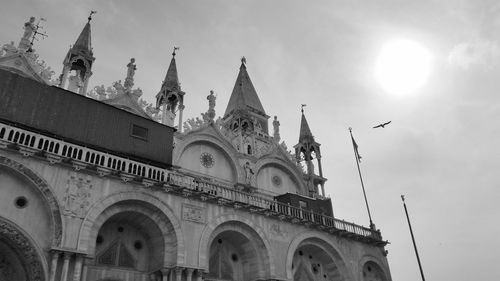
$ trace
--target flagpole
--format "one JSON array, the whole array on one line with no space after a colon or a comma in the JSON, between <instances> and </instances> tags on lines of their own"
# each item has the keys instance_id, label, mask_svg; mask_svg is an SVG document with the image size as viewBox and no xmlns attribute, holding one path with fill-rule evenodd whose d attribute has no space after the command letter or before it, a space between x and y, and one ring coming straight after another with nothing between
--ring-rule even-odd
<instances>
[{"instance_id":1,"label":"flagpole","mask_svg":"<svg viewBox=\"0 0 500 281\"><path fill-rule=\"evenodd\" d=\"M361 183L363 193L365 202L367 209L368 214L370 223L370 229L375 230L375 225L373 224L370 211L364 186L364 181L363 183L362 175L360 169L359 162L360 158L359 154L357 150L357 145L354 140L352 133L352 129L353 128L349 127L349 130L353 144L353 146L355 157L356 162L359 176Z\"/></svg>"},{"instance_id":2,"label":"flagpole","mask_svg":"<svg viewBox=\"0 0 500 281\"><path fill-rule=\"evenodd\" d=\"M401 199L402 199L405 212L408 223L409 228L413 244L417 260L419 267L422 280L423 281L425 281L425 279L419 256L415 240L411 225L407 209L405 202L404 195L401 195Z\"/></svg>"}]
</instances>

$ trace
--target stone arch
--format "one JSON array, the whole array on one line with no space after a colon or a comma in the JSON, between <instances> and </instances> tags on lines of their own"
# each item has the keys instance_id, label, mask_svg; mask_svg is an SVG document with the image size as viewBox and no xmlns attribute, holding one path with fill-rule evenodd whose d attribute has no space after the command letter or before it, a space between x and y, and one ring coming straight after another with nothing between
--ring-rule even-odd
<instances>
[{"instance_id":1,"label":"stone arch","mask_svg":"<svg viewBox=\"0 0 500 281\"><path fill-rule=\"evenodd\" d=\"M53 235L52 240L52 245L55 247L60 247L61 245L63 229L62 216L57 198L54 195L49 185L45 180L30 169L22 164L3 156L0 156L0 165L12 170L16 172L33 183L33 184L39 191L42 195L49 208L52 222L52 231Z\"/></svg>"},{"instance_id":2,"label":"stone arch","mask_svg":"<svg viewBox=\"0 0 500 281\"><path fill-rule=\"evenodd\" d=\"M277 166L281 168L289 174L300 189L303 193L301 194L306 194L308 193L301 174L297 172L297 168L293 166L288 162L278 158L274 157L266 157L258 160L255 166L256 175L256 179L260 171L265 167L269 165L273 165Z\"/></svg>"},{"instance_id":3,"label":"stone arch","mask_svg":"<svg viewBox=\"0 0 500 281\"><path fill-rule=\"evenodd\" d=\"M286 260L286 276L288 280L293 280L292 265L295 252L301 247L305 245L311 245L319 248L329 255L332 261L334 261L339 273L343 276L345 281L350 281L355 280L354 278L348 269L346 264L346 260L336 246L330 241L330 237L322 233L311 231L307 231L300 234L293 239L290 244L288 250Z\"/></svg>"},{"instance_id":4,"label":"stone arch","mask_svg":"<svg viewBox=\"0 0 500 281\"><path fill-rule=\"evenodd\" d=\"M363 272L365 265L370 264L374 264L377 268L383 275L382 280L387 281L392 281L391 276L389 271L389 268L386 263L383 262L379 259L374 256L370 255L365 255L359 260L358 264L359 280L364 280L363 277Z\"/></svg>"},{"instance_id":5,"label":"stone arch","mask_svg":"<svg viewBox=\"0 0 500 281\"><path fill-rule=\"evenodd\" d=\"M35 242L14 223L0 217L0 244L8 245L8 246L15 254L19 263L21 263L23 270L25 280L30 281L43 281L48 280L48 269L46 261L43 256L42 252L38 247ZM6 262L13 262L13 260L11 259ZM0 251L4 255L4 251Z\"/></svg>"},{"instance_id":6,"label":"stone arch","mask_svg":"<svg viewBox=\"0 0 500 281\"><path fill-rule=\"evenodd\" d=\"M95 253L95 240L99 230L104 223L112 216L125 211L134 211L149 216L154 220L164 236L164 241L165 245L173 243L172 239L168 239L168 233L173 231L177 250L175 254L175 264L168 264L168 254L164 254L164 266L170 266L183 265L185 262L186 251L181 226L179 221L170 208L163 202L152 195L142 192L128 192L124 193L115 193L110 195L93 205L87 215L84 219L80 230L77 248L80 251L85 252L92 257Z\"/></svg>"},{"instance_id":7,"label":"stone arch","mask_svg":"<svg viewBox=\"0 0 500 281\"><path fill-rule=\"evenodd\" d=\"M202 134L190 135L175 147L173 156L174 164L178 164L180 160L185 151L191 146L197 143L206 143L216 148L221 151L224 156L228 158L231 163L233 171L235 174L235 182L244 177L244 173L242 169L237 160L237 157L232 146L228 145L225 141L221 141L218 137L211 134L205 133L200 133Z\"/></svg>"},{"instance_id":8,"label":"stone arch","mask_svg":"<svg viewBox=\"0 0 500 281\"><path fill-rule=\"evenodd\" d=\"M199 245L199 255L198 266L203 269L208 271L210 245L213 239L219 234L228 230L237 231L240 229L235 229L235 226L243 226L245 233L243 233L247 238L252 239L266 249L263 254L263 264L269 264L268 268L265 268L265 274L269 277L275 275L275 271L274 258L272 254L270 242L262 228L257 225L248 218L243 217L236 214L228 214L226 215L222 215L214 219L208 224L205 227L202 232Z\"/></svg>"}]
</instances>

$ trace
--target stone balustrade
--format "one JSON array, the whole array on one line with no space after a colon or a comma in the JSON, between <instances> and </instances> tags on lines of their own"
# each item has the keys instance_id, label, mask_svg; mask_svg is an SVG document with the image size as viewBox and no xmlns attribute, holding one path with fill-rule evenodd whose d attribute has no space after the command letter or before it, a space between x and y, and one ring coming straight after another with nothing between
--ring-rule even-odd
<instances>
[{"instance_id":1,"label":"stone balustrade","mask_svg":"<svg viewBox=\"0 0 500 281\"><path fill-rule=\"evenodd\" d=\"M269 199L257 194L244 192L226 184L213 182L178 172L150 165L122 157L33 132L0 122L0 148L17 150L26 157L33 156L44 157L52 164L60 163L72 165L75 170L87 169L93 170L101 176L117 176L125 182L132 181L141 183L147 187L160 188L166 192L173 192L183 196L195 197L205 201L212 201L216 204L231 206L297 224L301 224L319 229L328 232L364 242L383 246L388 243L382 240L380 231L371 229L331 217Z\"/></svg>"}]
</instances>

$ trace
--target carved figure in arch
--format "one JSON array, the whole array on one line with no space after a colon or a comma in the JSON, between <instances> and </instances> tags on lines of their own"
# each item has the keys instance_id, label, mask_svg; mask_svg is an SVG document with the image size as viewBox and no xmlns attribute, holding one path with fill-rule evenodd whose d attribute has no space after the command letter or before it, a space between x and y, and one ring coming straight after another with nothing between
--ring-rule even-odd
<instances>
[{"instance_id":1,"label":"carved figure in arch","mask_svg":"<svg viewBox=\"0 0 500 281\"><path fill-rule=\"evenodd\" d=\"M79 89L83 86L83 82L82 82L80 74L80 70L76 70L74 75L69 77L69 83L68 90L73 92L78 93Z\"/></svg>"}]
</instances>

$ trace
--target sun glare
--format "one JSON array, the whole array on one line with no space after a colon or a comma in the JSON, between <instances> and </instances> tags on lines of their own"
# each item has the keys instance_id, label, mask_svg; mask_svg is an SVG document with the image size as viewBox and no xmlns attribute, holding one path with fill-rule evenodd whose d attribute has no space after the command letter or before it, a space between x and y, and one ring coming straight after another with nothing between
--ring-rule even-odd
<instances>
[{"instance_id":1,"label":"sun glare","mask_svg":"<svg viewBox=\"0 0 500 281\"><path fill-rule=\"evenodd\" d=\"M429 51L423 46L416 41L408 40L395 40L385 44L380 53L377 59L375 70L375 77L378 83L389 93L396 95L405 95L414 93L426 83L430 70L430 66L431 56Z\"/></svg>"}]
</instances>

